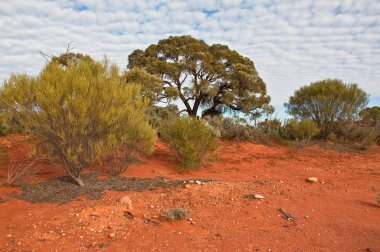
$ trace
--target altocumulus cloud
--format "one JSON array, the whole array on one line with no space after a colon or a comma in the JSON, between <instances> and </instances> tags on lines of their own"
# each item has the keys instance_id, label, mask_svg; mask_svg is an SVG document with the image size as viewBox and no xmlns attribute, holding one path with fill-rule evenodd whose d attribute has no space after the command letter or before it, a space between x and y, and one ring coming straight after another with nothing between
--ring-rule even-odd
<instances>
[{"instance_id":1,"label":"altocumulus cloud","mask_svg":"<svg viewBox=\"0 0 380 252\"><path fill-rule=\"evenodd\" d=\"M380 1L376 0L289 0L285 1L279 0L225 0L221 1L203 0L176 1L162 0L95 1L89 0L68 1L64 0L48 1L27 0L23 1L11 0L2 0L0 6L0 81L5 80L12 73L22 73L37 74L45 61L35 51L41 50L48 54L57 55L65 51L68 42L74 41L75 51L89 54L93 57L99 59L106 56L125 70L128 56L134 49L144 49L150 44L172 35L188 34L204 40L208 43L221 43L227 45L253 60L257 69L266 83L274 105L279 108L296 89L311 82L326 78L338 78L349 83L357 83L372 96L372 105L380 105L380 46Z\"/></svg>"}]
</instances>

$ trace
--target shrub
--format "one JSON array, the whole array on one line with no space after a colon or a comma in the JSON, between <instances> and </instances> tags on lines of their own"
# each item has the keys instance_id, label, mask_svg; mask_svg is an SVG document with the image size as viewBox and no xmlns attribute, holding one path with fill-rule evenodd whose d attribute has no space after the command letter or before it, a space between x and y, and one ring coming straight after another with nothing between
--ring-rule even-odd
<instances>
[{"instance_id":1,"label":"shrub","mask_svg":"<svg viewBox=\"0 0 380 252\"><path fill-rule=\"evenodd\" d=\"M190 214L190 212L188 209L180 207L176 208L170 209L164 211L162 215L162 218L166 220L173 221L183 220L187 218Z\"/></svg>"},{"instance_id":2,"label":"shrub","mask_svg":"<svg viewBox=\"0 0 380 252\"><path fill-rule=\"evenodd\" d=\"M267 143L272 140L279 140L280 136L279 132L281 124L280 120L274 119L273 120L267 119L258 123L256 127L249 125L247 121L243 118L236 117L230 118L224 118L220 116L215 116L213 117L206 117L205 119L209 125L211 125L216 131L218 135L224 139L231 140L237 140L256 141L260 142Z\"/></svg>"},{"instance_id":3,"label":"shrub","mask_svg":"<svg viewBox=\"0 0 380 252\"><path fill-rule=\"evenodd\" d=\"M288 139L299 140L304 140L308 141L309 140L317 134L319 133L319 128L318 128L316 123L311 120L297 121L299 120L293 119L289 119L285 124L283 128L283 133L284 137Z\"/></svg>"},{"instance_id":4,"label":"shrub","mask_svg":"<svg viewBox=\"0 0 380 252\"><path fill-rule=\"evenodd\" d=\"M181 170L186 170L190 168L195 168L200 166L208 155L212 154L217 148L218 142L218 138L213 129L204 122L204 121L187 117L180 117L178 118L173 118L163 125L163 126L160 130L163 141L167 143L170 148L176 155L180 162L182 163Z\"/></svg>"},{"instance_id":5,"label":"shrub","mask_svg":"<svg viewBox=\"0 0 380 252\"><path fill-rule=\"evenodd\" d=\"M149 123L154 127L152 128L158 129L162 126L165 121L169 120L169 118L174 117L179 117L178 112L179 114L178 107L175 105L171 104L166 107L154 106L152 106L148 107L147 111L147 115L149 120Z\"/></svg>"},{"instance_id":6,"label":"shrub","mask_svg":"<svg viewBox=\"0 0 380 252\"><path fill-rule=\"evenodd\" d=\"M19 116L21 123L29 133L50 147L64 169L79 185L83 185L80 175L83 169L97 160L102 154L119 149L126 144L133 149L144 140L143 148L149 152L152 148L155 137L154 131L148 124L145 113L148 102L140 97L140 87L136 85L126 85L123 81L116 66L111 64L106 60L98 62L84 58L79 61L68 61L63 65L54 60L47 64L40 74L36 77L25 75L13 75L5 82L1 92L1 97L8 107Z\"/></svg>"},{"instance_id":7,"label":"shrub","mask_svg":"<svg viewBox=\"0 0 380 252\"><path fill-rule=\"evenodd\" d=\"M302 87L294 93L294 95L290 97L289 102L285 104L288 113L298 119L310 119L317 123L321 130L321 137L326 138L331 133L335 133L337 124L337 122L354 120L358 118L360 111L365 107L368 102L368 95L363 90L359 88L357 84L345 84L339 80L334 80L328 79L312 83L310 85Z\"/></svg>"},{"instance_id":8,"label":"shrub","mask_svg":"<svg viewBox=\"0 0 380 252\"><path fill-rule=\"evenodd\" d=\"M337 136L338 134L338 139L345 142L353 142L359 144L359 148L362 149L367 149L375 145L377 141L378 135L378 133L375 128L365 124L363 124L359 122L342 122L338 125Z\"/></svg>"},{"instance_id":9,"label":"shrub","mask_svg":"<svg viewBox=\"0 0 380 252\"><path fill-rule=\"evenodd\" d=\"M11 186L18 183L22 182L26 180L31 179L38 170L39 169L36 162L38 160L32 157L30 158L26 158L22 160L17 162L13 162L9 164L6 183L7 185Z\"/></svg>"}]
</instances>

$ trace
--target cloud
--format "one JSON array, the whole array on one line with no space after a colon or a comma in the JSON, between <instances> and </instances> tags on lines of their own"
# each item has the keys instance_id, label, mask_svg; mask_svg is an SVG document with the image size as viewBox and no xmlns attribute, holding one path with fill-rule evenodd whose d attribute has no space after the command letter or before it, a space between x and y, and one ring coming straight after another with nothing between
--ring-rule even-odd
<instances>
[{"instance_id":1,"label":"cloud","mask_svg":"<svg viewBox=\"0 0 380 252\"><path fill-rule=\"evenodd\" d=\"M80 0L34 1L6 0L1 2L0 15L0 57L0 80L5 80L12 72L21 73L37 74L44 64L44 59L37 54L35 50L42 50L48 54L57 55L65 51L68 42L74 41L75 51L85 53L99 59L107 55L110 60L117 63L123 70L127 64L128 55L135 49L143 49L147 46L171 35L190 34L209 43L222 43L252 59L259 73L267 84L268 90L274 104L280 106L299 87L324 78L338 78L349 83L357 83L366 91L375 97L380 97L380 15L380 2L371 0L354 1L350 0L318 0L314 1L304 0L259 0L255 1L241 0L206 1L202 0L178 1L160 0L100 1Z\"/></svg>"}]
</instances>

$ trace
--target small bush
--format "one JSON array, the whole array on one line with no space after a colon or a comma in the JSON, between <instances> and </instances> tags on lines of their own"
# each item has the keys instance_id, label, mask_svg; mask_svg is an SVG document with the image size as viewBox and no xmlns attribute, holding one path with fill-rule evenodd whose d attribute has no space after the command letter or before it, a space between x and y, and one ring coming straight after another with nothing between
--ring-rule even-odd
<instances>
[{"instance_id":1,"label":"small bush","mask_svg":"<svg viewBox=\"0 0 380 252\"><path fill-rule=\"evenodd\" d=\"M166 220L173 221L183 220L187 218L190 214L190 211L185 208L184 208L178 207L180 208L168 209L170 210L165 210L162 215L162 218Z\"/></svg>"},{"instance_id":2,"label":"small bush","mask_svg":"<svg viewBox=\"0 0 380 252\"><path fill-rule=\"evenodd\" d=\"M187 117L180 117L178 118L173 118L164 124L160 131L163 141L167 143L171 150L175 153L182 165L180 170L186 170L190 168L197 168L202 164L205 158L216 151L218 144L218 138L214 130L203 121Z\"/></svg>"},{"instance_id":3,"label":"small bush","mask_svg":"<svg viewBox=\"0 0 380 252\"><path fill-rule=\"evenodd\" d=\"M205 118L208 124L212 126L220 137L224 139L231 140L236 140L251 141L260 142L265 144L270 142L274 140L276 141L281 140L280 130L281 124L280 120L274 119L267 119L263 121L258 123L256 127L249 125L247 121L243 118L236 117L228 118L224 118L220 116L215 116L213 117L207 117Z\"/></svg>"},{"instance_id":4,"label":"small bush","mask_svg":"<svg viewBox=\"0 0 380 252\"><path fill-rule=\"evenodd\" d=\"M87 57L78 57L74 55L67 62L65 56L62 61L53 60L47 64L38 76L34 77L26 75L13 75L5 81L0 93L1 101L15 114L26 131L43 143L49 146L55 158L69 175L80 185L84 185L80 177L84 168L92 164L108 153L120 149L124 146L128 146L128 152L135 149L142 149L148 153L152 151L156 135L155 131L151 128L144 113L148 105L148 101L140 96L141 87L137 85L126 85L121 77L117 66L110 64L107 60L101 61L94 61Z\"/></svg>"},{"instance_id":5,"label":"small bush","mask_svg":"<svg viewBox=\"0 0 380 252\"><path fill-rule=\"evenodd\" d=\"M364 150L374 146L377 142L379 136L376 128L365 124L361 124L360 122L339 122L337 133L339 141L340 140L347 143L354 143L359 144L359 148Z\"/></svg>"},{"instance_id":6,"label":"small bush","mask_svg":"<svg viewBox=\"0 0 380 252\"><path fill-rule=\"evenodd\" d=\"M311 138L319 133L319 129L315 122L311 120L309 120L299 121L295 119L291 119L286 122L284 127L283 128L283 134L285 138L295 140L305 140L307 141L311 139Z\"/></svg>"},{"instance_id":7,"label":"small bush","mask_svg":"<svg viewBox=\"0 0 380 252\"><path fill-rule=\"evenodd\" d=\"M6 184L10 186L23 182L32 178L38 170L39 169L37 165L37 159L33 158L27 158L18 162L13 162L9 165L7 177Z\"/></svg>"}]
</instances>

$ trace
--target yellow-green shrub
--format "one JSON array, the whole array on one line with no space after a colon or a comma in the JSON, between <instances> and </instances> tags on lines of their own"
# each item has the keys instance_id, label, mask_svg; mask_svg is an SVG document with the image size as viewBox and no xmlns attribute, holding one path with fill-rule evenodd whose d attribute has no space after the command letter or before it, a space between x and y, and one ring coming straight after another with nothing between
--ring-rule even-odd
<instances>
[{"instance_id":1,"label":"yellow-green shrub","mask_svg":"<svg viewBox=\"0 0 380 252\"><path fill-rule=\"evenodd\" d=\"M218 144L218 138L214 130L203 121L188 117L179 117L177 118L173 118L166 123L160 130L161 136L164 142L166 142L170 148L176 155L181 163L182 163L181 170L185 170L191 168L197 168L203 163L206 157L216 151Z\"/></svg>"},{"instance_id":2,"label":"yellow-green shrub","mask_svg":"<svg viewBox=\"0 0 380 252\"><path fill-rule=\"evenodd\" d=\"M126 144L133 148L140 147L151 152L155 139L155 132L149 125L145 116L145 112L148 102L140 97L140 87L136 85L126 85L122 80L117 67L106 60L98 62L84 59L74 64L69 62L65 67L55 61L49 62L37 77L25 75L12 75L9 80L5 81L1 94L2 99L19 117L22 124L28 132L50 146L65 170L79 185L83 185L80 175L84 168L98 159L101 155L119 148Z\"/></svg>"},{"instance_id":3,"label":"yellow-green shrub","mask_svg":"<svg viewBox=\"0 0 380 252\"><path fill-rule=\"evenodd\" d=\"M311 138L319 133L319 129L317 125L314 121L306 119L307 120L299 121L295 119L289 119L285 124L283 128L283 134L285 138L297 140L310 140Z\"/></svg>"}]
</instances>

